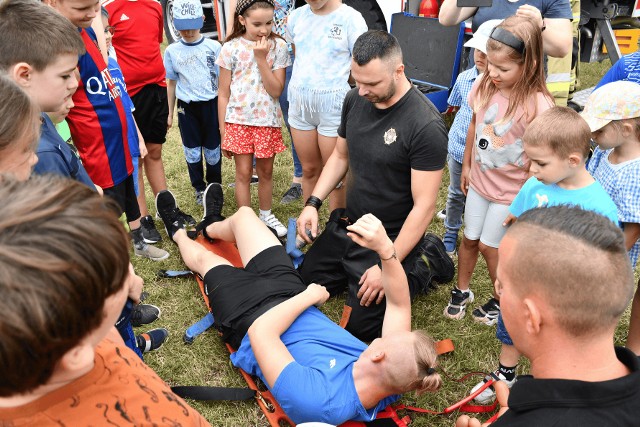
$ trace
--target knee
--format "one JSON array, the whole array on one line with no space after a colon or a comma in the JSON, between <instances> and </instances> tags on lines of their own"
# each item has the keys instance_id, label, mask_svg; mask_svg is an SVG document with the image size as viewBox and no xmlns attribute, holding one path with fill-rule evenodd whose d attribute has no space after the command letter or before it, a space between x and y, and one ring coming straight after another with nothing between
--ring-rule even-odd
<instances>
[{"instance_id":1,"label":"knee","mask_svg":"<svg viewBox=\"0 0 640 427\"><path fill-rule=\"evenodd\" d=\"M478 246L479 250L483 255L488 253L492 250L496 250L496 248L494 248L483 243L479 241L478 242Z\"/></svg>"},{"instance_id":2,"label":"knee","mask_svg":"<svg viewBox=\"0 0 640 427\"><path fill-rule=\"evenodd\" d=\"M479 240L473 240L466 238L468 237L463 237L462 244L464 246L467 248L472 249L476 249L478 248L480 243Z\"/></svg>"},{"instance_id":3,"label":"knee","mask_svg":"<svg viewBox=\"0 0 640 427\"><path fill-rule=\"evenodd\" d=\"M162 145L158 144L147 144L147 148L148 152L147 157L146 155L145 160L157 161L161 161L162 159Z\"/></svg>"},{"instance_id":4,"label":"knee","mask_svg":"<svg viewBox=\"0 0 640 427\"><path fill-rule=\"evenodd\" d=\"M251 169L245 170L241 170L238 168L236 168L236 172L235 179L237 183L249 185L251 178L252 174L252 170Z\"/></svg>"},{"instance_id":5,"label":"knee","mask_svg":"<svg viewBox=\"0 0 640 427\"><path fill-rule=\"evenodd\" d=\"M255 218L256 217L255 213L251 207L249 206L240 206L234 215L234 217L235 217L242 220L242 219L246 219L254 217Z\"/></svg>"},{"instance_id":6,"label":"knee","mask_svg":"<svg viewBox=\"0 0 640 427\"><path fill-rule=\"evenodd\" d=\"M257 170L258 175L260 180L269 181L273 180L272 179L273 171L273 167L263 168L258 167Z\"/></svg>"},{"instance_id":7,"label":"knee","mask_svg":"<svg viewBox=\"0 0 640 427\"><path fill-rule=\"evenodd\" d=\"M316 179L319 177L322 170L322 162L316 163L302 163L303 178L308 179Z\"/></svg>"}]
</instances>

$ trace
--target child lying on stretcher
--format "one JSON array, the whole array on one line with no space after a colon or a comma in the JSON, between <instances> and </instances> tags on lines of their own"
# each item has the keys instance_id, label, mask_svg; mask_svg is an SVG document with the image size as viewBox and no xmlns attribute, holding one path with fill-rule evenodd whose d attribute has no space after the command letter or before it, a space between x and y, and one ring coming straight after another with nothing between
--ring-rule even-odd
<instances>
[{"instance_id":1,"label":"child lying on stretcher","mask_svg":"<svg viewBox=\"0 0 640 427\"><path fill-rule=\"evenodd\" d=\"M229 218L222 217L223 193L220 184L210 184L204 195L205 218L198 228L206 238L236 242L244 268L233 267L227 260L209 251L188 237L181 217L175 214L176 203L171 192L159 192L155 203L169 235L177 244L186 265L204 278L205 292L218 329L222 332L224 340L238 350L231 357L234 365L260 377L267 385L287 415L296 423L315 421L337 425L348 420L370 421L376 417L377 412L399 398L402 393L417 389L418 393L438 390L442 380L436 370L436 351L433 340L422 331L411 331L411 310L407 278L381 222L369 213L348 227L350 238L358 244L378 253L382 263L382 278L387 306L381 336L368 346L337 325L317 309L330 296L324 287L316 284L305 286L279 241L248 207L242 207Z\"/></svg>"}]
</instances>

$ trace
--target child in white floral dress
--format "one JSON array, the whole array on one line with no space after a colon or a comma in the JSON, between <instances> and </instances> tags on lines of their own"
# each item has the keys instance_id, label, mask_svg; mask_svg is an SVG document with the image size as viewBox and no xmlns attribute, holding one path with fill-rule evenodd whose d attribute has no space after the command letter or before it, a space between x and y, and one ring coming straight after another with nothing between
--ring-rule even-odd
<instances>
[{"instance_id":1,"label":"child in white floral dress","mask_svg":"<svg viewBox=\"0 0 640 427\"><path fill-rule=\"evenodd\" d=\"M283 143L281 130L282 116L278 101L284 85L286 67L291 64L286 42L271 32L273 24L274 6L273 0L239 0L236 9L233 32L228 36L216 61L220 68L219 83L218 109L223 155L228 158L234 157L236 169L235 195L238 207L251 205L250 183L252 172L252 158L256 156L256 169L259 177L258 192L260 219L281 237L286 234L286 227L271 213L272 197L272 176L274 155L287 149Z\"/></svg>"}]
</instances>

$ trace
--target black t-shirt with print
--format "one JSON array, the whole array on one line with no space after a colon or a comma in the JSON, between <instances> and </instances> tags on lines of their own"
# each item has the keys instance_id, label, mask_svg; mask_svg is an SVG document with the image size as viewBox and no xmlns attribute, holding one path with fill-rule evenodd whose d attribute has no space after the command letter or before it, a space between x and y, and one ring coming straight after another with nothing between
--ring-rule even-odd
<instances>
[{"instance_id":1,"label":"black t-shirt with print","mask_svg":"<svg viewBox=\"0 0 640 427\"><path fill-rule=\"evenodd\" d=\"M440 114L431 102L420 92L414 86L394 105L386 109L378 109L368 100L358 95L358 89L353 89L347 94L343 106L341 122L338 132L340 137L346 138L349 152L349 170L347 182L347 214L353 222L366 213L372 213L382 221L388 233L398 233L413 206L411 187L411 169L422 171L441 170L445 165L447 153L447 130Z\"/></svg>"}]
</instances>

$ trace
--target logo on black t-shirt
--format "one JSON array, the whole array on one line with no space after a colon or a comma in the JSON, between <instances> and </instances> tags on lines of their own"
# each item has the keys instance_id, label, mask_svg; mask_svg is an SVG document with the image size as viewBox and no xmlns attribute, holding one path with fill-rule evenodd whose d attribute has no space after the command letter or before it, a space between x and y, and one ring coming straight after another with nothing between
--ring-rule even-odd
<instances>
[{"instance_id":1,"label":"logo on black t-shirt","mask_svg":"<svg viewBox=\"0 0 640 427\"><path fill-rule=\"evenodd\" d=\"M397 134L395 129L394 128L390 128L385 132L384 137L384 144L389 145L395 142L397 138Z\"/></svg>"}]
</instances>

